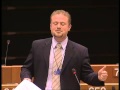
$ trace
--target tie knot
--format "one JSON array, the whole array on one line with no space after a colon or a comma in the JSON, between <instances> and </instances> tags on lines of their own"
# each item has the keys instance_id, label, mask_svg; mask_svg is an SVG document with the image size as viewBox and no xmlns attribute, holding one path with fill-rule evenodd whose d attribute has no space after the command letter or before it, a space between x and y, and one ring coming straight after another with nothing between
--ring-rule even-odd
<instances>
[{"instance_id":1,"label":"tie knot","mask_svg":"<svg viewBox=\"0 0 120 90\"><path fill-rule=\"evenodd\" d=\"M62 45L59 43L55 46L60 49L62 48Z\"/></svg>"}]
</instances>

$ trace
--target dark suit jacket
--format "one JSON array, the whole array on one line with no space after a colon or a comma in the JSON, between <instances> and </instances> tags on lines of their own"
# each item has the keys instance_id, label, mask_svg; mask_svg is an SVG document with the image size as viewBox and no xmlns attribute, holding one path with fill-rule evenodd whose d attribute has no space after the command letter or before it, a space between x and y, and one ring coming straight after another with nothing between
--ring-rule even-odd
<instances>
[{"instance_id":1,"label":"dark suit jacket","mask_svg":"<svg viewBox=\"0 0 120 90\"><path fill-rule=\"evenodd\" d=\"M85 47L72 41L68 40L68 43L66 47L65 55L64 59L61 73L60 77L61 89L64 90L80 90L80 87L75 76L72 71L73 68L75 68L77 73L76 74L79 80L81 80L88 84L96 86L103 86L104 84L104 82L98 80L98 77L96 72L95 74L91 67L89 63L89 60L88 49ZM28 56L22 68L21 69L21 79L26 78L30 78L34 77L34 81L33 82L39 87L43 90L45 89L48 74L49 62L49 58L51 46L52 40L52 38L48 38L46 39L42 39L33 41L32 46L32 47Z\"/></svg>"}]
</instances>

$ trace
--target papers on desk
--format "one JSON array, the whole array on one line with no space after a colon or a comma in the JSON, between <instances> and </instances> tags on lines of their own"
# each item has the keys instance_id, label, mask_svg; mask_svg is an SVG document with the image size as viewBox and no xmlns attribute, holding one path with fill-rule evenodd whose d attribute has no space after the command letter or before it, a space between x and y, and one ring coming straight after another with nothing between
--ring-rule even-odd
<instances>
[{"instance_id":1,"label":"papers on desk","mask_svg":"<svg viewBox=\"0 0 120 90\"><path fill-rule=\"evenodd\" d=\"M42 90L40 88L33 83L27 80L23 80L14 90Z\"/></svg>"}]
</instances>

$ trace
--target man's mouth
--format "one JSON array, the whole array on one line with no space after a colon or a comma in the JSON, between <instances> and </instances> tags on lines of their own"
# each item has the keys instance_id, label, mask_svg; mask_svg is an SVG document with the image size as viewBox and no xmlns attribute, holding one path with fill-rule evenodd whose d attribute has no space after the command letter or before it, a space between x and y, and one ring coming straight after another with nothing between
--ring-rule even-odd
<instances>
[{"instance_id":1,"label":"man's mouth","mask_svg":"<svg viewBox=\"0 0 120 90\"><path fill-rule=\"evenodd\" d=\"M58 33L62 32L60 30L56 30L57 34Z\"/></svg>"}]
</instances>

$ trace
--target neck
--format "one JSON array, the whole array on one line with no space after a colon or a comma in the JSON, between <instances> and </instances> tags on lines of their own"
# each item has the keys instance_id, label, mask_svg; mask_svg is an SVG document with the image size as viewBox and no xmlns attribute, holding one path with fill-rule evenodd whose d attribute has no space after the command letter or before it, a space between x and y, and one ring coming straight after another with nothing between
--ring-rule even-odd
<instances>
[{"instance_id":1,"label":"neck","mask_svg":"<svg viewBox=\"0 0 120 90\"><path fill-rule=\"evenodd\" d=\"M65 40L66 38L67 37L64 38L54 37L57 42L61 42Z\"/></svg>"}]
</instances>

